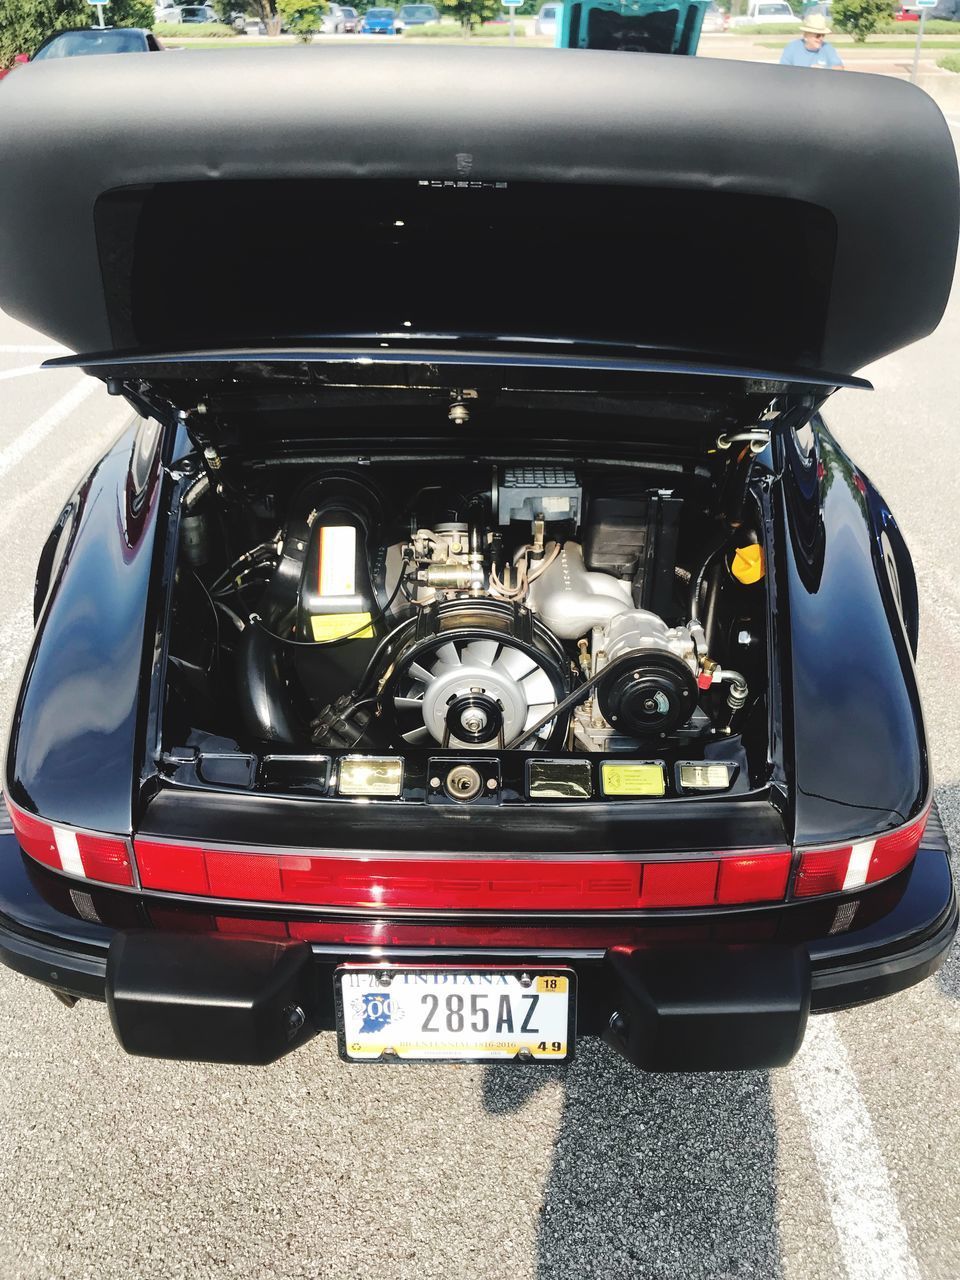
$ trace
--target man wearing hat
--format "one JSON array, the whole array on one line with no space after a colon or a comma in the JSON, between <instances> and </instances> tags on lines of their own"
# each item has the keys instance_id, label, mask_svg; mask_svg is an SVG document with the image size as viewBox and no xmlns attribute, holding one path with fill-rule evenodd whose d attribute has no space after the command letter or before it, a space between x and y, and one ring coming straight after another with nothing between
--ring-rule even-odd
<instances>
[{"instance_id":1,"label":"man wearing hat","mask_svg":"<svg viewBox=\"0 0 960 1280\"><path fill-rule=\"evenodd\" d=\"M831 32L823 16L815 14L803 20L801 28L801 37L789 43L784 49L780 59L781 65L835 69L844 69L842 61L833 46L826 42L826 37Z\"/></svg>"}]
</instances>

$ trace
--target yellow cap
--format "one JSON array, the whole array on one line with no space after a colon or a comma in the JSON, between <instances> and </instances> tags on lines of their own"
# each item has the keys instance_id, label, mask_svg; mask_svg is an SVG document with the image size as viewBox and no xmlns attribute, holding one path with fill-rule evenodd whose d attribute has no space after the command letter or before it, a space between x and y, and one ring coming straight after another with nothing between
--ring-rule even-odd
<instances>
[{"instance_id":1,"label":"yellow cap","mask_svg":"<svg viewBox=\"0 0 960 1280\"><path fill-rule=\"evenodd\" d=\"M753 584L761 580L764 575L764 569L762 548L757 544L749 544L736 550L730 567L733 575L738 581L745 585Z\"/></svg>"}]
</instances>

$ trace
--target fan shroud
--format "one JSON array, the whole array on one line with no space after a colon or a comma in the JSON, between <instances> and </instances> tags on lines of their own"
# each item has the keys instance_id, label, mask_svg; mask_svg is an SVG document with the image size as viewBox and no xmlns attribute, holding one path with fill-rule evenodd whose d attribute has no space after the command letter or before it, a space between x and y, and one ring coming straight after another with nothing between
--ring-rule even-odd
<instances>
[{"instance_id":1,"label":"fan shroud","mask_svg":"<svg viewBox=\"0 0 960 1280\"><path fill-rule=\"evenodd\" d=\"M542 717L570 692L569 663L557 639L528 612L500 602L498 601L448 602L417 621L416 627L400 647L380 699L384 714L392 715L398 747L446 747L475 750L501 748ZM567 715L546 723L536 736L535 750L558 749L565 739Z\"/></svg>"}]
</instances>

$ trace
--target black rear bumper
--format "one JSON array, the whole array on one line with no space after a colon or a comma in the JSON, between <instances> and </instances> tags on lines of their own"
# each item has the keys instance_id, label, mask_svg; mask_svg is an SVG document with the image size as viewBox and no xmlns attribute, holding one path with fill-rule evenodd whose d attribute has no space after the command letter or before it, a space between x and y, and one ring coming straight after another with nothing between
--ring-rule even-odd
<instances>
[{"instance_id":1,"label":"black rear bumper","mask_svg":"<svg viewBox=\"0 0 960 1280\"><path fill-rule=\"evenodd\" d=\"M377 964L461 965L480 964L566 964L577 971L577 1034L602 1036L635 1064L647 1070L708 1070L771 1067L787 1062L801 1043L808 1012L834 1010L875 1000L919 982L937 969L958 931L957 903L943 831L935 821L914 864L894 880L855 897L698 919L645 921L612 945L604 945L602 925L589 929L596 945L565 945L563 926L556 926L555 945L539 926L536 945L524 947L377 947ZM127 1050L152 1056L250 1063L271 1061L334 1025L333 972L339 963L371 960L371 947L243 937L243 919L234 916L231 936L219 934L213 917L164 905L163 911L135 897L90 889L26 862L11 836L0 836L0 960L15 971L68 995L108 1000L114 1028ZM249 913L250 929L256 933L264 921Z\"/></svg>"}]
</instances>

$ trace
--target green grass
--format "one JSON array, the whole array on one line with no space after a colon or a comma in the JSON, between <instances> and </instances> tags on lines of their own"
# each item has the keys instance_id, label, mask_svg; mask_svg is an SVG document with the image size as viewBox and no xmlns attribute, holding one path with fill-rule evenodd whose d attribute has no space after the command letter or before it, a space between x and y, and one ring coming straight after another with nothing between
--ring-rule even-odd
<instances>
[{"instance_id":1,"label":"green grass","mask_svg":"<svg viewBox=\"0 0 960 1280\"><path fill-rule=\"evenodd\" d=\"M938 60L938 67L951 72L960 73L960 53L954 53L948 54L944 57Z\"/></svg>"},{"instance_id":2,"label":"green grass","mask_svg":"<svg viewBox=\"0 0 960 1280\"><path fill-rule=\"evenodd\" d=\"M482 38L509 38L510 30L509 23L503 24L497 24L485 23L475 34ZM525 38L527 33L524 25L517 23L515 27L515 38ZM540 40L547 37L535 37ZM549 37L552 43L553 37Z\"/></svg>"},{"instance_id":3,"label":"green grass","mask_svg":"<svg viewBox=\"0 0 960 1280\"><path fill-rule=\"evenodd\" d=\"M466 38L459 23L441 22L442 23L404 28L404 39L438 39L445 40ZM470 39L491 39L509 38L510 24L493 24L487 23L474 31ZM515 24L516 39L525 38L525 26L519 22Z\"/></svg>"},{"instance_id":4,"label":"green grass","mask_svg":"<svg viewBox=\"0 0 960 1280\"><path fill-rule=\"evenodd\" d=\"M800 20L794 29L787 24L775 25L770 24L732 27L727 35L780 35L793 39L800 31ZM907 36L916 31L920 23L907 23L895 22L891 19L880 23L875 36L868 38L872 41L883 35ZM928 20L925 27L925 35L951 35L960 37L960 24L938 19ZM830 39L834 42L848 40L852 38L835 29Z\"/></svg>"},{"instance_id":5,"label":"green grass","mask_svg":"<svg viewBox=\"0 0 960 1280\"><path fill-rule=\"evenodd\" d=\"M403 32L404 38L440 39L461 37L463 33L462 28L459 23L442 22L437 24L427 24L420 26L406 27Z\"/></svg>"},{"instance_id":6,"label":"green grass","mask_svg":"<svg viewBox=\"0 0 960 1280\"><path fill-rule=\"evenodd\" d=\"M154 28L154 33L159 39L197 38L219 40L239 37L240 33L227 24L211 23L181 24L173 24L159 23Z\"/></svg>"},{"instance_id":7,"label":"green grass","mask_svg":"<svg viewBox=\"0 0 960 1280\"><path fill-rule=\"evenodd\" d=\"M301 42L285 38L253 38L247 37L237 41L211 40L168 40L164 42L168 48L177 48L185 51L217 49L240 50L245 48L266 47L280 49L297 47ZM468 39L469 43L479 46L501 44L503 39L496 30L492 33L484 29ZM543 47L547 44L552 44L552 37L527 38L518 33L515 40L516 47ZM319 37L312 42L310 46L328 48L353 41ZM442 39L438 43L465 43L459 27L455 27L456 34ZM379 39L375 37L364 37L358 42L367 45L375 45Z\"/></svg>"},{"instance_id":8,"label":"green grass","mask_svg":"<svg viewBox=\"0 0 960 1280\"><path fill-rule=\"evenodd\" d=\"M279 49L295 47L295 43L288 40L264 38L258 39L251 39L247 38L236 42L217 40L199 40L195 42L183 43L165 41L166 48L175 48L187 51L194 49L200 50L219 49L240 49L258 47L270 47Z\"/></svg>"}]
</instances>

